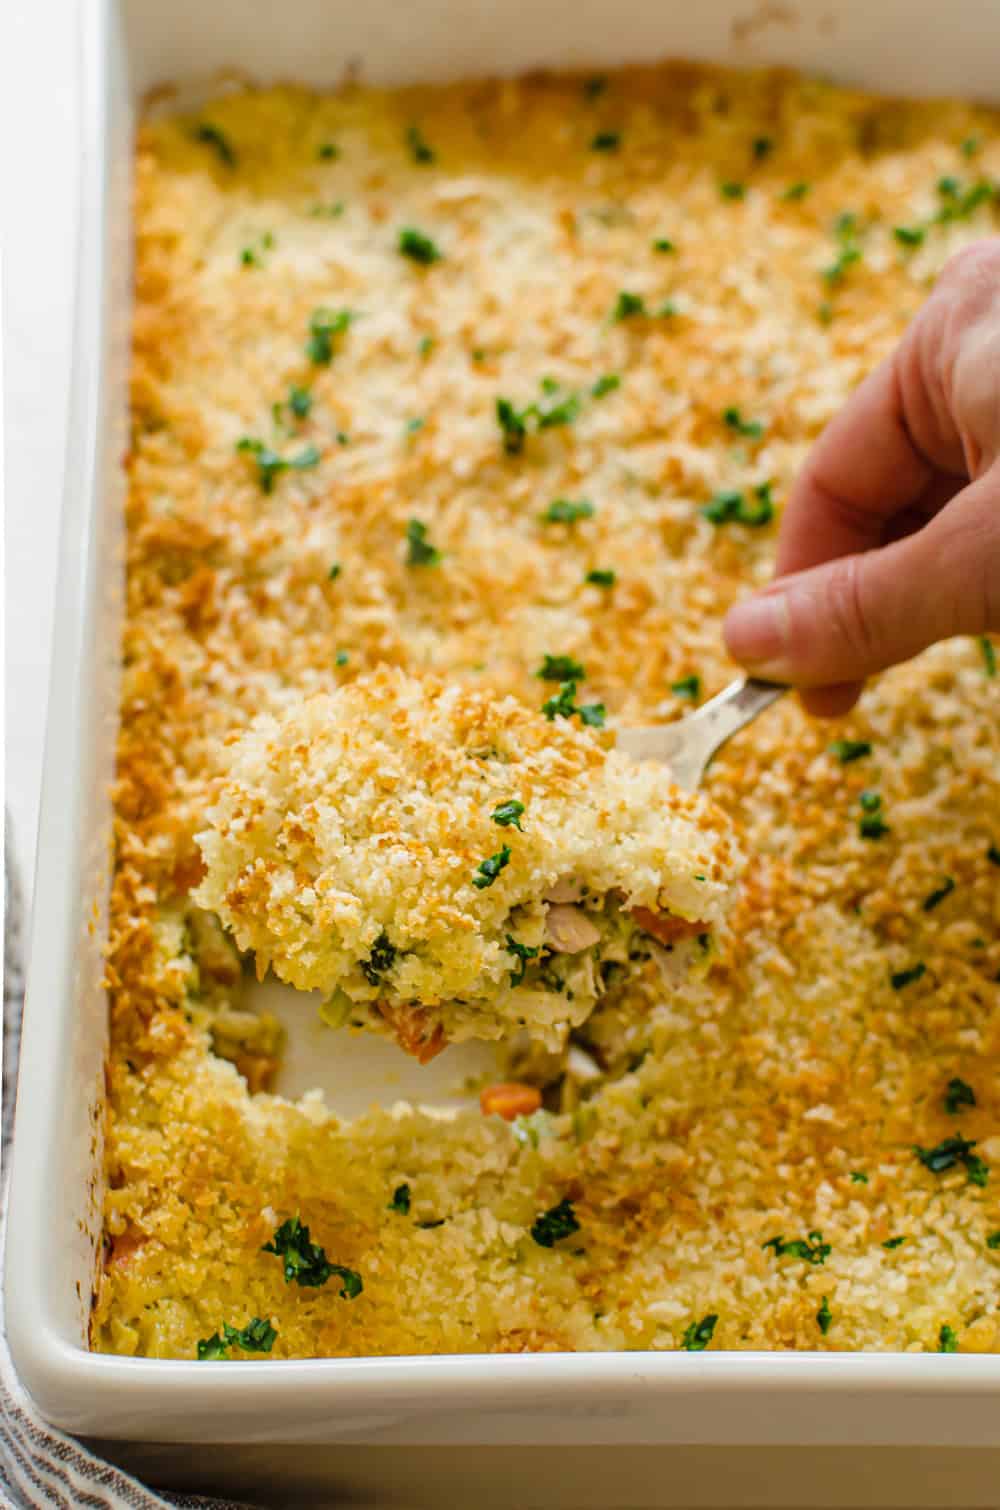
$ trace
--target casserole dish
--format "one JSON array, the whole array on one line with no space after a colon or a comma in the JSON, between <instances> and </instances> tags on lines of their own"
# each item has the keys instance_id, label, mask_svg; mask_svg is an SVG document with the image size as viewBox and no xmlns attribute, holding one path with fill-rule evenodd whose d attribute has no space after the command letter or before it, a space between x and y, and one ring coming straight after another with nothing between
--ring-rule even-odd
<instances>
[{"instance_id":1,"label":"casserole dish","mask_svg":"<svg viewBox=\"0 0 1000 1510\"><path fill-rule=\"evenodd\" d=\"M226 65L256 76L327 82L355 65L371 80L451 76L548 64L602 64L668 54L746 63L783 62L889 90L988 95L988 17L969 4L965 30L902 6L760 11L715 4L690 17L639 3L613 13L615 43L606 45L612 11L596 6L573 18L556 3L533 13L530 35L487 5L464 9L462 36L455 44L455 10L441 3L332 17L330 7L307 3L278 17L240 4L161 15L148 6L89 5L82 16L86 108L76 363L48 748L6 1277L12 1348L25 1382L53 1422L74 1431L182 1442L270 1442L734 1444L839 1443L994 1445L1000 1438L996 1401L1000 1364L995 1357L630 1354L356 1359L262 1363L224 1375L196 1364L95 1356L84 1349L101 1200L101 1073L106 1031L101 976L102 916L92 903L107 891L108 794L117 692L121 492L117 464L123 447L128 320L130 140L136 102L158 81L210 75Z\"/></svg>"}]
</instances>

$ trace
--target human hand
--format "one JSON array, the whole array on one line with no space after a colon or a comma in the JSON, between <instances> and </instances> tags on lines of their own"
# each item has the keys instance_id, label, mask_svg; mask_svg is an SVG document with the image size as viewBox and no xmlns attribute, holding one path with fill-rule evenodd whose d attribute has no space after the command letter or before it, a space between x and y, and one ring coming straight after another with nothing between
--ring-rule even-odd
<instances>
[{"instance_id":1,"label":"human hand","mask_svg":"<svg viewBox=\"0 0 1000 1510\"><path fill-rule=\"evenodd\" d=\"M818 716L838 716L853 707L866 676L909 658L942 638L1000 629L1000 237L972 245L952 259L893 354L865 380L818 440L790 493L781 526L775 580L755 596L733 607L724 623L728 651L758 676L798 686L808 711Z\"/></svg>"}]
</instances>

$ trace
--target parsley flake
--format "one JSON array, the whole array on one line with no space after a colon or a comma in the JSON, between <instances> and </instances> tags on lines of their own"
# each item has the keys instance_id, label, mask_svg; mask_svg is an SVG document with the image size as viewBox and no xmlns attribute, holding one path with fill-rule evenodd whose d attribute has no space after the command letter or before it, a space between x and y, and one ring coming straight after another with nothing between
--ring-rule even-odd
<instances>
[{"instance_id":1,"label":"parsley flake","mask_svg":"<svg viewBox=\"0 0 1000 1510\"><path fill-rule=\"evenodd\" d=\"M384 928L374 942L367 959L360 963L361 970L370 985L379 986L382 978L393 966L398 951L391 942Z\"/></svg>"},{"instance_id":2,"label":"parsley flake","mask_svg":"<svg viewBox=\"0 0 1000 1510\"><path fill-rule=\"evenodd\" d=\"M830 1244L823 1241L821 1231L811 1230L805 1239L786 1240L779 1234L763 1243L762 1249L773 1248L776 1257L789 1256L801 1258L813 1266L822 1265L832 1249Z\"/></svg>"},{"instance_id":3,"label":"parsley flake","mask_svg":"<svg viewBox=\"0 0 1000 1510\"><path fill-rule=\"evenodd\" d=\"M985 676L993 679L997 674L997 657L995 645L989 637L984 635L977 638L984 665Z\"/></svg>"},{"instance_id":4,"label":"parsley flake","mask_svg":"<svg viewBox=\"0 0 1000 1510\"><path fill-rule=\"evenodd\" d=\"M941 1174L961 1164L966 1170L970 1183L982 1187L988 1182L989 1167L982 1158L971 1151L976 1145L975 1140L968 1140L956 1134L942 1140L938 1145L929 1149L914 1144L914 1151L922 1164L932 1173Z\"/></svg>"},{"instance_id":5,"label":"parsley flake","mask_svg":"<svg viewBox=\"0 0 1000 1510\"><path fill-rule=\"evenodd\" d=\"M236 167L237 159L236 154L228 138L217 125L207 122L202 122L197 127L194 134L197 141L212 147L223 164L231 169Z\"/></svg>"},{"instance_id":6,"label":"parsley flake","mask_svg":"<svg viewBox=\"0 0 1000 1510\"><path fill-rule=\"evenodd\" d=\"M621 135L619 131L604 130L595 134L590 142L591 150L603 152L617 152L621 143Z\"/></svg>"},{"instance_id":7,"label":"parsley flake","mask_svg":"<svg viewBox=\"0 0 1000 1510\"><path fill-rule=\"evenodd\" d=\"M944 1107L946 1112L951 1115L957 1115L962 1106L974 1107L977 1103L973 1088L959 1077L954 1077L949 1080L944 1097Z\"/></svg>"},{"instance_id":8,"label":"parsley flake","mask_svg":"<svg viewBox=\"0 0 1000 1510\"><path fill-rule=\"evenodd\" d=\"M702 506L700 512L710 522L717 526L735 522L754 528L765 526L773 519L774 511L770 483L764 482L753 489L752 500L749 504L743 492L736 490L724 490L716 493L708 503Z\"/></svg>"},{"instance_id":9,"label":"parsley flake","mask_svg":"<svg viewBox=\"0 0 1000 1510\"><path fill-rule=\"evenodd\" d=\"M492 886L503 869L509 864L511 856L511 848L505 844L499 851L481 862L472 878L472 884L478 889L484 889Z\"/></svg>"},{"instance_id":10,"label":"parsley flake","mask_svg":"<svg viewBox=\"0 0 1000 1510\"><path fill-rule=\"evenodd\" d=\"M537 1245L547 1248L552 1248L554 1244L580 1230L580 1224L575 1215L572 1203L565 1198L556 1205L536 1218L530 1229L531 1235Z\"/></svg>"},{"instance_id":11,"label":"parsley flake","mask_svg":"<svg viewBox=\"0 0 1000 1510\"><path fill-rule=\"evenodd\" d=\"M676 250L675 244L671 239L664 237L653 239L652 245L652 249L657 252L663 254L673 254Z\"/></svg>"},{"instance_id":12,"label":"parsley flake","mask_svg":"<svg viewBox=\"0 0 1000 1510\"><path fill-rule=\"evenodd\" d=\"M987 1235L986 1242L987 1248L991 1250L1000 1250L1000 1229L998 1229Z\"/></svg>"},{"instance_id":13,"label":"parsley flake","mask_svg":"<svg viewBox=\"0 0 1000 1510\"><path fill-rule=\"evenodd\" d=\"M387 1208L400 1214L408 1215L411 1207L411 1191L408 1183L402 1183L394 1190L392 1198L388 1204Z\"/></svg>"},{"instance_id":14,"label":"parsley flake","mask_svg":"<svg viewBox=\"0 0 1000 1510\"><path fill-rule=\"evenodd\" d=\"M210 1337L197 1342L197 1357L199 1361L227 1359L230 1355L230 1349L235 1346L244 1351L270 1352L278 1334L269 1320L255 1317L242 1328L236 1328L228 1323L223 1324L221 1337L218 1331Z\"/></svg>"},{"instance_id":15,"label":"parsley flake","mask_svg":"<svg viewBox=\"0 0 1000 1510\"><path fill-rule=\"evenodd\" d=\"M801 201L811 191L811 184L804 181L799 181L786 188L781 197L783 201L791 203Z\"/></svg>"},{"instance_id":16,"label":"parsley flake","mask_svg":"<svg viewBox=\"0 0 1000 1510\"><path fill-rule=\"evenodd\" d=\"M591 397L599 399L618 389L622 383L619 375L611 373L602 375L596 380L591 389Z\"/></svg>"},{"instance_id":17,"label":"parsley flake","mask_svg":"<svg viewBox=\"0 0 1000 1510\"><path fill-rule=\"evenodd\" d=\"M617 322L638 316L644 316L648 313L643 296L626 290L620 290L612 314L612 319Z\"/></svg>"},{"instance_id":18,"label":"parsley flake","mask_svg":"<svg viewBox=\"0 0 1000 1510\"><path fill-rule=\"evenodd\" d=\"M906 1234L887 1239L881 1246L887 1250L894 1250L902 1245L906 1240Z\"/></svg>"},{"instance_id":19,"label":"parsley flake","mask_svg":"<svg viewBox=\"0 0 1000 1510\"><path fill-rule=\"evenodd\" d=\"M827 1295L823 1295L820 1307L816 1314L816 1321L822 1335L826 1335L831 1327L833 1320L833 1316L829 1306Z\"/></svg>"},{"instance_id":20,"label":"parsley flake","mask_svg":"<svg viewBox=\"0 0 1000 1510\"><path fill-rule=\"evenodd\" d=\"M611 569L602 569L596 568L586 572L585 583L603 588L612 588L617 580L615 571Z\"/></svg>"},{"instance_id":21,"label":"parsley flake","mask_svg":"<svg viewBox=\"0 0 1000 1510\"><path fill-rule=\"evenodd\" d=\"M872 746L869 741L863 740L840 739L833 742L828 746L828 751L838 759L841 764L848 764L872 754Z\"/></svg>"},{"instance_id":22,"label":"parsley flake","mask_svg":"<svg viewBox=\"0 0 1000 1510\"><path fill-rule=\"evenodd\" d=\"M418 229L411 227L404 227L398 233L398 250L400 254L421 265L428 266L442 259L443 255L434 241Z\"/></svg>"},{"instance_id":23,"label":"parsley flake","mask_svg":"<svg viewBox=\"0 0 1000 1510\"><path fill-rule=\"evenodd\" d=\"M237 442L236 451L253 456L258 469L258 482L263 492L271 493L277 476L291 469L304 470L315 466L321 461L321 454L315 446L309 445L295 457L283 457L264 442L256 438L244 437Z\"/></svg>"},{"instance_id":24,"label":"parsley flake","mask_svg":"<svg viewBox=\"0 0 1000 1510\"><path fill-rule=\"evenodd\" d=\"M428 528L426 524L416 519L409 519L406 528L407 556L406 564L411 567L427 567L439 565L443 554L428 540Z\"/></svg>"},{"instance_id":25,"label":"parsley flake","mask_svg":"<svg viewBox=\"0 0 1000 1510\"><path fill-rule=\"evenodd\" d=\"M942 1353L958 1353L958 1339L954 1330L949 1324L944 1324L940 1327L937 1352Z\"/></svg>"},{"instance_id":26,"label":"parsley flake","mask_svg":"<svg viewBox=\"0 0 1000 1510\"><path fill-rule=\"evenodd\" d=\"M684 1331L680 1345L683 1350L692 1351L702 1351L706 1349L712 1339L718 1319L717 1314L710 1313L697 1322L692 1322Z\"/></svg>"},{"instance_id":27,"label":"parsley flake","mask_svg":"<svg viewBox=\"0 0 1000 1510\"><path fill-rule=\"evenodd\" d=\"M337 580L342 572L342 567L339 562L335 562L330 566L328 574L328 580L333 581Z\"/></svg>"},{"instance_id":28,"label":"parsley flake","mask_svg":"<svg viewBox=\"0 0 1000 1510\"><path fill-rule=\"evenodd\" d=\"M328 1261L324 1249L310 1240L309 1228L301 1223L298 1215L288 1219L275 1230L272 1241L264 1245L261 1250L282 1257L285 1282L312 1288L322 1287L335 1274L343 1282L339 1294L346 1299L354 1299L363 1291L361 1276L352 1270Z\"/></svg>"},{"instance_id":29,"label":"parsley flake","mask_svg":"<svg viewBox=\"0 0 1000 1510\"><path fill-rule=\"evenodd\" d=\"M987 858L989 862L995 866L1000 867L1000 846L991 841L987 849Z\"/></svg>"},{"instance_id":30,"label":"parsley flake","mask_svg":"<svg viewBox=\"0 0 1000 1510\"><path fill-rule=\"evenodd\" d=\"M524 832L520 820L525 811L525 805L517 799L511 799L498 805L491 814L492 821L502 827L516 827L519 831Z\"/></svg>"},{"instance_id":31,"label":"parsley flake","mask_svg":"<svg viewBox=\"0 0 1000 1510\"><path fill-rule=\"evenodd\" d=\"M676 696L696 701L700 695L701 689L700 677L696 674L691 674L671 684L671 690Z\"/></svg>"},{"instance_id":32,"label":"parsley flake","mask_svg":"<svg viewBox=\"0 0 1000 1510\"><path fill-rule=\"evenodd\" d=\"M910 227L901 225L893 228L893 236L900 245L908 249L920 246L925 239L926 231L924 227Z\"/></svg>"},{"instance_id":33,"label":"parsley flake","mask_svg":"<svg viewBox=\"0 0 1000 1510\"><path fill-rule=\"evenodd\" d=\"M317 158L322 161L329 161L338 159L341 155L339 146L332 142L325 142L320 144L317 150Z\"/></svg>"},{"instance_id":34,"label":"parsley flake","mask_svg":"<svg viewBox=\"0 0 1000 1510\"><path fill-rule=\"evenodd\" d=\"M512 987L520 985L524 978L528 961L538 957L540 950L540 946L526 946L508 934L505 938L505 946L508 952L514 955L519 963L510 973L510 983Z\"/></svg>"},{"instance_id":35,"label":"parsley flake","mask_svg":"<svg viewBox=\"0 0 1000 1510\"><path fill-rule=\"evenodd\" d=\"M544 654L541 667L535 673L536 677L547 681L562 682L584 680L586 675L584 666L570 656Z\"/></svg>"},{"instance_id":36,"label":"parsley flake","mask_svg":"<svg viewBox=\"0 0 1000 1510\"><path fill-rule=\"evenodd\" d=\"M729 407L723 411L722 418L727 427L731 429L741 436L754 439L759 438L763 435L765 427L762 421L756 420L744 420L738 407Z\"/></svg>"},{"instance_id":37,"label":"parsley flake","mask_svg":"<svg viewBox=\"0 0 1000 1510\"><path fill-rule=\"evenodd\" d=\"M770 155L774 147L774 143L773 139L767 136L759 136L752 141L752 155L755 161L761 161Z\"/></svg>"},{"instance_id":38,"label":"parsley flake","mask_svg":"<svg viewBox=\"0 0 1000 1510\"><path fill-rule=\"evenodd\" d=\"M852 1183L864 1184L868 1184L869 1180L868 1176L865 1172L857 1170L850 1171L850 1178Z\"/></svg>"},{"instance_id":39,"label":"parsley flake","mask_svg":"<svg viewBox=\"0 0 1000 1510\"><path fill-rule=\"evenodd\" d=\"M955 888L956 884L954 879L949 876L944 879L939 887L935 888L923 901L921 905L923 911L929 912L935 909Z\"/></svg>"},{"instance_id":40,"label":"parsley flake","mask_svg":"<svg viewBox=\"0 0 1000 1510\"><path fill-rule=\"evenodd\" d=\"M893 989L898 991L922 978L926 971L926 965L922 962L917 962L914 966L890 973L890 984Z\"/></svg>"},{"instance_id":41,"label":"parsley flake","mask_svg":"<svg viewBox=\"0 0 1000 1510\"><path fill-rule=\"evenodd\" d=\"M406 130L406 141L414 161L419 164L425 165L435 161L436 154L426 141L418 125L412 124Z\"/></svg>"},{"instance_id":42,"label":"parsley flake","mask_svg":"<svg viewBox=\"0 0 1000 1510\"><path fill-rule=\"evenodd\" d=\"M599 728L605 726L606 710L602 703L578 705L574 702L578 684L571 679L560 684L559 691L543 703L541 710L550 721L554 720L557 716L569 718L577 714L584 725Z\"/></svg>"},{"instance_id":43,"label":"parsley flake","mask_svg":"<svg viewBox=\"0 0 1000 1510\"><path fill-rule=\"evenodd\" d=\"M297 419L306 419L311 411L313 401L311 393L306 389L294 385L289 389L288 406Z\"/></svg>"},{"instance_id":44,"label":"parsley flake","mask_svg":"<svg viewBox=\"0 0 1000 1510\"><path fill-rule=\"evenodd\" d=\"M540 516L542 523L561 523L571 525L585 519L593 518L595 512L593 504L588 499L573 500L561 498L553 501Z\"/></svg>"},{"instance_id":45,"label":"parsley flake","mask_svg":"<svg viewBox=\"0 0 1000 1510\"><path fill-rule=\"evenodd\" d=\"M309 323L309 335L306 345L306 356L316 365L328 365L333 358L336 340L346 332L355 317L349 309L332 310L323 306L313 311Z\"/></svg>"},{"instance_id":46,"label":"parsley flake","mask_svg":"<svg viewBox=\"0 0 1000 1510\"><path fill-rule=\"evenodd\" d=\"M720 193L724 199L732 201L744 200L746 192L745 185L739 182L733 181L724 181L719 186Z\"/></svg>"}]
</instances>

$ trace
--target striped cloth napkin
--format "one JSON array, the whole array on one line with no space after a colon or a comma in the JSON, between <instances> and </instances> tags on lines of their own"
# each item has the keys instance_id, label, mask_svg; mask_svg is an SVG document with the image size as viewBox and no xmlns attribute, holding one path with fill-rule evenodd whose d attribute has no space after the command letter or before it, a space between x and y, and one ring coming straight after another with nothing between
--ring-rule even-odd
<instances>
[{"instance_id":1,"label":"striped cloth napkin","mask_svg":"<svg viewBox=\"0 0 1000 1510\"><path fill-rule=\"evenodd\" d=\"M252 1510L249 1506L231 1501L151 1490L111 1463L96 1456L71 1437L51 1427L42 1418L18 1381L7 1345L4 1317L4 1299L0 1288L0 1510L23 1510L27 1507L89 1508L95 1510L163 1510L167 1507L189 1507L193 1510ZM23 990L22 943L23 915L15 868L12 861L8 824L5 863L4 1013L3 1018L2 1152L4 1167L12 1133ZM0 1220L0 1248L5 1238L5 1188Z\"/></svg>"}]
</instances>

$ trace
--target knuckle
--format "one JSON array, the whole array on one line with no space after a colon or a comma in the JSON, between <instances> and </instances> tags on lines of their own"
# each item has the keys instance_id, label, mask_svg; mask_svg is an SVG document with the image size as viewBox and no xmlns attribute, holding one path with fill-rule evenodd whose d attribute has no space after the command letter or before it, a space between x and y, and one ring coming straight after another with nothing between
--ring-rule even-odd
<instances>
[{"instance_id":1,"label":"knuckle","mask_svg":"<svg viewBox=\"0 0 1000 1510\"><path fill-rule=\"evenodd\" d=\"M847 557L832 564L828 577L826 609L830 618L831 633L841 647L846 651L852 666L860 668L875 668L879 660L877 632L873 608L865 588L865 578L860 557Z\"/></svg>"}]
</instances>

